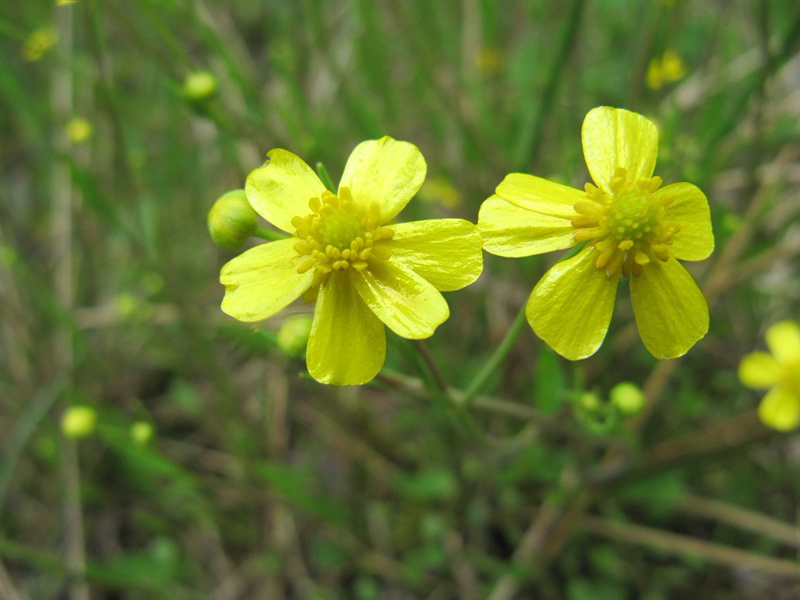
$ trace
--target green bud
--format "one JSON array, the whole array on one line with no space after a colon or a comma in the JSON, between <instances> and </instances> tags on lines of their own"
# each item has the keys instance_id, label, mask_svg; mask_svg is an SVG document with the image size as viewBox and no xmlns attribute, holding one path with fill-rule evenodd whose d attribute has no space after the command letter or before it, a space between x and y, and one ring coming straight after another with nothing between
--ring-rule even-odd
<instances>
[{"instance_id":1,"label":"green bud","mask_svg":"<svg viewBox=\"0 0 800 600\"><path fill-rule=\"evenodd\" d=\"M634 384L629 382L621 382L613 387L610 392L610 397L611 403L617 407L623 414L630 415L638 414L644 406L645 402L645 398L644 394L640 388Z\"/></svg>"},{"instance_id":2,"label":"green bud","mask_svg":"<svg viewBox=\"0 0 800 600\"><path fill-rule=\"evenodd\" d=\"M96 410L88 406L72 406L65 411L62 417L60 425L62 432L66 437L76 439L87 437L94 431L97 418Z\"/></svg>"},{"instance_id":3,"label":"green bud","mask_svg":"<svg viewBox=\"0 0 800 600\"><path fill-rule=\"evenodd\" d=\"M579 398L579 405L581 409L585 411L592 412L598 410L601 406L601 402L599 397L595 392L586 391L588 392L583 392Z\"/></svg>"},{"instance_id":4,"label":"green bud","mask_svg":"<svg viewBox=\"0 0 800 600\"><path fill-rule=\"evenodd\" d=\"M130 435L134 443L140 446L147 444L153 436L153 427L150 423L143 421L137 421L131 425L130 431Z\"/></svg>"},{"instance_id":5,"label":"green bud","mask_svg":"<svg viewBox=\"0 0 800 600\"><path fill-rule=\"evenodd\" d=\"M244 189L229 191L220 197L214 204L208 214L208 227L211 238L215 245L222 249L229 251L237 251L243 246L248 237L254 233L258 225L257 215L247 200Z\"/></svg>"},{"instance_id":6,"label":"green bud","mask_svg":"<svg viewBox=\"0 0 800 600\"><path fill-rule=\"evenodd\" d=\"M188 75L185 80L181 92L183 97L191 103L198 105L202 104L212 99L218 91L218 82L216 77L211 73L207 71L196 71Z\"/></svg>"},{"instance_id":7,"label":"green bud","mask_svg":"<svg viewBox=\"0 0 800 600\"><path fill-rule=\"evenodd\" d=\"M311 317L304 315L295 315L287 318L283 323L278 333L277 340L278 347L287 355L295 358L300 356L306 347L311 329L312 321Z\"/></svg>"}]
</instances>

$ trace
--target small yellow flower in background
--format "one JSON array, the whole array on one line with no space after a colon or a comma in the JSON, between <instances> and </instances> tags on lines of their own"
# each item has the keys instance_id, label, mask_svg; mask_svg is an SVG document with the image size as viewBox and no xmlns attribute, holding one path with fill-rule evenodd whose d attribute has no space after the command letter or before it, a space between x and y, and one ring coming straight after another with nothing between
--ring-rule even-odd
<instances>
[{"instance_id":1,"label":"small yellow flower in background","mask_svg":"<svg viewBox=\"0 0 800 600\"><path fill-rule=\"evenodd\" d=\"M57 6L65 6L75 4L80 0L57 0L57 3L56 1Z\"/></svg>"},{"instance_id":2,"label":"small yellow flower in background","mask_svg":"<svg viewBox=\"0 0 800 600\"><path fill-rule=\"evenodd\" d=\"M337 194L329 192L311 168L297 156L283 149L270 150L267 163L249 174L245 188L250 205L266 220L293 237L254 247L224 265L219 279L226 289L221 310L246 323L271 317L301 295L317 299L307 350L307 368L318 382L351 386L368 382L380 371L385 359L385 325L402 337L412 339L427 338L449 315L449 307L440 292L460 289L474 282L482 271L481 239L474 224L458 219L440 219L395 224L391 222L421 187L426 173L426 162L415 145L386 137L358 144L347 161Z\"/></svg>"},{"instance_id":3,"label":"small yellow flower in background","mask_svg":"<svg viewBox=\"0 0 800 600\"><path fill-rule=\"evenodd\" d=\"M93 129L91 123L85 119L80 117L74 117L67 122L66 129L67 136L71 143L76 144L80 144L89 140L93 134Z\"/></svg>"},{"instance_id":4,"label":"small yellow flower in background","mask_svg":"<svg viewBox=\"0 0 800 600\"><path fill-rule=\"evenodd\" d=\"M502 62L500 53L496 48L486 47L479 51L476 57L476 64L481 72L486 75L493 75L499 72Z\"/></svg>"},{"instance_id":5,"label":"small yellow flower in background","mask_svg":"<svg viewBox=\"0 0 800 600\"><path fill-rule=\"evenodd\" d=\"M96 425L97 415L95 410L88 406L73 406L66 409L61 420L61 428L62 432L66 437L76 439L87 437L94 431Z\"/></svg>"},{"instance_id":6,"label":"small yellow flower in background","mask_svg":"<svg viewBox=\"0 0 800 600\"><path fill-rule=\"evenodd\" d=\"M700 189L688 183L677 183L661 188L662 179L653 175L659 138L654 124L640 115L620 108L598 107L588 112L582 127L583 154L595 185L586 183L585 192L527 174L509 174L496 189L496 194L485 201L480 209L478 226L487 252L508 257L522 257L571 247L586 241L586 245L574 256L552 267L534 288L526 307L528 321L535 333L562 356L575 361L593 355L601 345L611 320L619 276L629 277L632 303L639 332L646 347L656 358L667 359L683 355L707 332L709 319L707 303L696 283L676 259L696 261L708 258L714 246L708 202Z\"/></svg>"},{"instance_id":7,"label":"small yellow flower in background","mask_svg":"<svg viewBox=\"0 0 800 600\"><path fill-rule=\"evenodd\" d=\"M58 40L58 34L56 30L53 26L48 25L38 28L29 35L22 47L22 52L25 59L32 62L40 60L48 51L54 47Z\"/></svg>"},{"instance_id":8,"label":"small yellow flower in background","mask_svg":"<svg viewBox=\"0 0 800 600\"><path fill-rule=\"evenodd\" d=\"M674 49L667 49L661 57L656 57L650 60L646 75L646 81L649 88L654 90L658 90L667 85L678 81L686 76L686 70L683 62L679 54Z\"/></svg>"},{"instance_id":9,"label":"small yellow flower in background","mask_svg":"<svg viewBox=\"0 0 800 600\"><path fill-rule=\"evenodd\" d=\"M744 385L757 389L769 389L759 407L759 415L763 423L778 430L785 431L791 430L800 423L800 328L796 322L784 321L771 326L766 333L766 341L771 353L757 352L746 355L739 366L739 377Z\"/></svg>"}]
</instances>

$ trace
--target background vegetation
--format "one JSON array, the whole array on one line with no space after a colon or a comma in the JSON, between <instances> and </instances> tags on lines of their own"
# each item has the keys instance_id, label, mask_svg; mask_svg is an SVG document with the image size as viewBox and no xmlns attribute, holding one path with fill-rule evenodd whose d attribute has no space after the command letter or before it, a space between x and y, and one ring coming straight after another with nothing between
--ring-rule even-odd
<instances>
[{"instance_id":1,"label":"background vegetation","mask_svg":"<svg viewBox=\"0 0 800 600\"><path fill-rule=\"evenodd\" d=\"M800 179L800 6L792 0L716 1L569 0L565 2L470 0L383 2L339 0L205 2L196 0L0 3L0 170L0 596L4 599L442 599L791 598L800 596L798 509L800 447L797 437L763 429L754 413L760 396L741 387L735 372L741 355L763 346L763 329L782 318L798 319ZM452 316L421 349L390 334L387 370L373 385L342 389L316 385L274 342L285 315L310 311L302 303L255 327L236 322L219 311L218 269L228 258L208 241L205 216L215 197L242 184L270 148L283 147L326 166L336 180L350 151L359 141L387 134L417 143L429 163L429 182L402 219L460 216L475 222L479 205L507 172L522 170L581 187L587 179L578 132L586 111L603 104L634 109L658 122L661 133L658 173L668 182L691 181L708 193L718 248L709 261L687 265L706 290L712 313L711 333L683 359L659 363L644 350L635 333L627 292L622 292L610 334L598 355L576 364L559 359L525 328L474 401L465 404L463 393L503 339L535 282L558 256L513 260L487 256L485 273L475 285L449 297ZM642 385L648 400L641 414L624 419L607 401L609 389L624 379ZM78 440L61 435L61 415L71 405L90 406L98 416L93 433ZM686 72L663 85L647 81L648 65L669 49L679 54ZM187 100L183 83L195 71L210 71L220 84L215 98ZM432 361L453 388L437 388Z\"/></svg>"}]
</instances>

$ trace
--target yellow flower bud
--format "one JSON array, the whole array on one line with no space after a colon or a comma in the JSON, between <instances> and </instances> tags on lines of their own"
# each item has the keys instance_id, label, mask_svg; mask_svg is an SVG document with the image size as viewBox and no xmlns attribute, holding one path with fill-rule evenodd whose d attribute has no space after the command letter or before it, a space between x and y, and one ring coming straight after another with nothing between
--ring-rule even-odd
<instances>
[{"instance_id":1,"label":"yellow flower bud","mask_svg":"<svg viewBox=\"0 0 800 600\"><path fill-rule=\"evenodd\" d=\"M41 27L30 34L26 40L22 48L22 52L25 59L32 62L42 59L45 54L54 47L58 40L58 31L52 26L49 25Z\"/></svg>"},{"instance_id":2,"label":"yellow flower bud","mask_svg":"<svg viewBox=\"0 0 800 600\"><path fill-rule=\"evenodd\" d=\"M62 417L60 425L62 432L66 437L76 439L87 437L94 431L97 418L96 410L88 406L72 406L65 411Z\"/></svg>"},{"instance_id":3,"label":"yellow flower bud","mask_svg":"<svg viewBox=\"0 0 800 600\"><path fill-rule=\"evenodd\" d=\"M86 119L79 117L74 117L66 124L66 133L69 140L74 144L79 144L85 142L90 139L93 133L92 125Z\"/></svg>"},{"instance_id":4,"label":"yellow flower bud","mask_svg":"<svg viewBox=\"0 0 800 600\"><path fill-rule=\"evenodd\" d=\"M611 403L617 407L623 414L630 415L638 414L644 406L645 402L645 398L644 394L640 388L634 384L629 382L621 382L613 387L610 392L610 397Z\"/></svg>"},{"instance_id":5,"label":"yellow flower bud","mask_svg":"<svg viewBox=\"0 0 800 600\"><path fill-rule=\"evenodd\" d=\"M230 251L237 251L242 247L248 237L254 233L258 224L257 215L247 200L244 189L229 191L219 198L212 207L208 214L208 229L213 242L220 248Z\"/></svg>"},{"instance_id":6,"label":"yellow flower bud","mask_svg":"<svg viewBox=\"0 0 800 600\"><path fill-rule=\"evenodd\" d=\"M152 439L154 432L153 426L149 423L144 421L138 421L133 423L130 429L130 434L131 438L135 444L142 446L148 443Z\"/></svg>"},{"instance_id":7,"label":"yellow flower bud","mask_svg":"<svg viewBox=\"0 0 800 600\"><path fill-rule=\"evenodd\" d=\"M277 342L280 349L286 354L291 357L299 357L305 349L307 344L311 329L312 321L311 317L304 315L295 315L287 318L283 323L278 333Z\"/></svg>"},{"instance_id":8,"label":"yellow flower bud","mask_svg":"<svg viewBox=\"0 0 800 600\"><path fill-rule=\"evenodd\" d=\"M216 77L211 73L207 71L196 71L188 75L184 82L182 89L182 94L185 99L194 104L201 104L208 101L214 97L218 90L218 82Z\"/></svg>"}]
</instances>

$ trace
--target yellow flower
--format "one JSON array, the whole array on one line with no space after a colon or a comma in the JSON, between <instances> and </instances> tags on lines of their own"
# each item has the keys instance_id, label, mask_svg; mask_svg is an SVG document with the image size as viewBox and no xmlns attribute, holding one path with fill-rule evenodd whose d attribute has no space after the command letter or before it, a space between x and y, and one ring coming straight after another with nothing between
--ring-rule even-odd
<instances>
[{"instance_id":1,"label":"yellow flower","mask_svg":"<svg viewBox=\"0 0 800 600\"><path fill-rule=\"evenodd\" d=\"M688 183L676 183L660 189L662 179L652 176L656 160L658 137L654 124L637 113L601 106L588 113L582 127L583 154L595 185L587 184L582 191L526 174L509 174L481 207L478 224L487 251L501 256L520 257L567 248L586 241L586 245L574 256L552 267L535 287L526 306L527 318L535 333L561 355L572 360L587 358L599 348L606 334L612 314L618 281L621 275L630 279L631 297L637 325L644 344L655 357L665 359L684 355L708 330L708 306L696 283L676 259L696 261L708 257L714 246L708 203L702 191Z\"/></svg>"},{"instance_id":2,"label":"yellow flower","mask_svg":"<svg viewBox=\"0 0 800 600\"><path fill-rule=\"evenodd\" d=\"M752 388L770 390L763 399L759 407L759 416L766 425L784 431L791 430L800 423L800 327L794 322L784 321L771 326L766 333L766 342L772 353L757 352L746 355L739 366L739 377L743 384Z\"/></svg>"},{"instance_id":3,"label":"yellow flower","mask_svg":"<svg viewBox=\"0 0 800 600\"><path fill-rule=\"evenodd\" d=\"M48 25L38 28L30 34L23 45L22 52L25 59L32 62L40 60L50 49L54 47L58 40L58 33L53 26Z\"/></svg>"},{"instance_id":4,"label":"yellow flower","mask_svg":"<svg viewBox=\"0 0 800 600\"><path fill-rule=\"evenodd\" d=\"M648 65L646 76L646 80L648 87L654 90L658 90L668 84L676 82L683 78L686 73L683 61L678 53L672 49L667 49L662 56L651 59Z\"/></svg>"},{"instance_id":5,"label":"yellow flower","mask_svg":"<svg viewBox=\"0 0 800 600\"><path fill-rule=\"evenodd\" d=\"M398 224L390 223L420 188L426 173L426 163L416 146L387 137L358 144L347 161L337 194L330 193L305 161L283 149L270 150L267 163L249 174L245 189L251 205L263 218L293 237L254 247L224 265L219 280L227 287L221 310L239 320L251 322L268 318L302 295L317 299L307 351L307 369L318 382L351 386L368 382L378 373L385 360L385 325L402 337L413 339L427 338L449 315L449 307L440 292L461 289L476 280L482 269L481 239L474 224L458 219L427 220Z\"/></svg>"},{"instance_id":6,"label":"yellow flower","mask_svg":"<svg viewBox=\"0 0 800 600\"><path fill-rule=\"evenodd\" d=\"M83 117L73 117L68 121L65 129L67 136L71 143L76 144L80 144L89 140L93 133L93 129L91 123Z\"/></svg>"}]
</instances>

